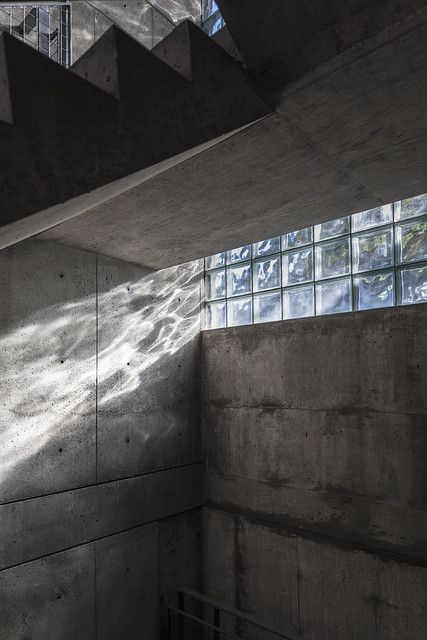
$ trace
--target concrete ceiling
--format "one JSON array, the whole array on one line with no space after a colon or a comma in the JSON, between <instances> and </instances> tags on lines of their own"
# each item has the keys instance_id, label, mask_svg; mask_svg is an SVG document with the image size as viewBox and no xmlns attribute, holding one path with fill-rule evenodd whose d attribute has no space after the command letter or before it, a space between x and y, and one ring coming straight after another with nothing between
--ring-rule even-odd
<instances>
[{"instance_id":1,"label":"concrete ceiling","mask_svg":"<svg viewBox=\"0 0 427 640\"><path fill-rule=\"evenodd\" d=\"M204 151L173 166L144 182L43 233L41 237L157 268L165 267L280 233L427 191L427 26L424 17L395 26L351 49L302 79L277 92L276 112Z\"/></svg>"},{"instance_id":2,"label":"concrete ceiling","mask_svg":"<svg viewBox=\"0 0 427 640\"><path fill-rule=\"evenodd\" d=\"M424 0L344 0L269 0L217 0L231 35L241 52L248 68L260 87L271 84L286 83L300 77L327 61L394 24L404 22L427 5Z\"/></svg>"}]
</instances>

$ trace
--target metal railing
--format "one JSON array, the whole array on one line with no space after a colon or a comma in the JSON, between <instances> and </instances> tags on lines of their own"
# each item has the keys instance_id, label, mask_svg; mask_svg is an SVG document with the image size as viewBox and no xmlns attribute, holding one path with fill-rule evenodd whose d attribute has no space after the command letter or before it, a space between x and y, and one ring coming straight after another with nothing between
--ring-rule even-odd
<instances>
[{"instance_id":1,"label":"metal railing","mask_svg":"<svg viewBox=\"0 0 427 640\"><path fill-rule=\"evenodd\" d=\"M242 640L246 638L268 640L295 640L277 629L238 609L224 604L195 591L185 588L181 588L178 593L178 606L168 605L168 618L169 640Z\"/></svg>"},{"instance_id":2,"label":"metal railing","mask_svg":"<svg viewBox=\"0 0 427 640\"><path fill-rule=\"evenodd\" d=\"M71 63L71 9L69 1L62 2L9 2L0 4L0 30L6 31L39 51L56 62L68 68Z\"/></svg>"}]
</instances>

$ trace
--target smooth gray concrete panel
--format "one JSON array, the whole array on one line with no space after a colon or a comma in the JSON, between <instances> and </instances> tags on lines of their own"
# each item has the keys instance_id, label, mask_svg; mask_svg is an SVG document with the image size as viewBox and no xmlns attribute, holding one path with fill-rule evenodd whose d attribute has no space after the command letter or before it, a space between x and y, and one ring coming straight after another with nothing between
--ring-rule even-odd
<instances>
[{"instance_id":1,"label":"smooth gray concrete panel","mask_svg":"<svg viewBox=\"0 0 427 640\"><path fill-rule=\"evenodd\" d=\"M413 189L425 170L425 164L421 150L423 140L427 135L427 126L424 118L420 119L420 114L427 110L427 80L424 72L427 62L427 24L423 23L415 30L404 33L345 66L345 72L340 68L292 92L287 92L277 107L279 112L296 124L319 149L350 172L357 179L375 193L382 193L386 181L380 177L385 174L392 180L398 170L399 158L396 153L405 154L409 142L415 160L419 162L419 169L414 176L407 172L405 178L408 189ZM381 94L381 116L379 117L378 98Z\"/></svg>"},{"instance_id":2,"label":"smooth gray concrete panel","mask_svg":"<svg viewBox=\"0 0 427 640\"><path fill-rule=\"evenodd\" d=\"M1 291L0 320L0 503L90 484L96 481L95 423L96 419L96 256L51 243L30 240L0 252L0 287Z\"/></svg>"},{"instance_id":3,"label":"smooth gray concrete panel","mask_svg":"<svg viewBox=\"0 0 427 640\"><path fill-rule=\"evenodd\" d=\"M202 503L201 465L193 465L186 467L104 484L0 506L0 569L9 567L138 526L187 510L199 507Z\"/></svg>"},{"instance_id":4,"label":"smooth gray concrete panel","mask_svg":"<svg viewBox=\"0 0 427 640\"><path fill-rule=\"evenodd\" d=\"M77 61L103 34L114 23L131 35L147 48L151 48L153 40L153 18L154 10L150 3L145 0L133 0L127 3L123 3L118 0L109 0L105 1L95 0L88 2L84 0L72 0L72 53L73 63Z\"/></svg>"},{"instance_id":5,"label":"smooth gray concrete panel","mask_svg":"<svg viewBox=\"0 0 427 640\"><path fill-rule=\"evenodd\" d=\"M161 12L175 23L179 23L184 19L189 18L197 24L199 24L201 20L202 6L202 0L151 0L151 4L160 12Z\"/></svg>"},{"instance_id":6,"label":"smooth gray concrete panel","mask_svg":"<svg viewBox=\"0 0 427 640\"><path fill-rule=\"evenodd\" d=\"M94 15L109 22L109 27L113 23L117 25L132 36L147 48L151 48L152 44L153 17L154 11L151 3L144 0L133 0L130 3L107 0L91 0L91 4L98 10ZM98 33L95 33L96 38Z\"/></svg>"},{"instance_id":7,"label":"smooth gray concrete panel","mask_svg":"<svg viewBox=\"0 0 427 640\"><path fill-rule=\"evenodd\" d=\"M73 0L72 5L72 62L74 62L82 56L95 42L95 8L82 0Z\"/></svg>"},{"instance_id":8,"label":"smooth gray concrete panel","mask_svg":"<svg viewBox=\"0 0 427 640\"><path fill-rule=\"evenodd\" d=\"M174 24L172 23L165 17L159 12L153 9L152 20L152 38L151 47L154 47L165 38L168 34L172 32L174 28Z\"/></svg>"},{"instance_id":9,"label":"smooth gray concrete panel","mask_svg":"<svg viewBox=\"0 0 427 640\"><path fill-rule=\"evenodd\" d=\"M235 547L235 541L237 534L237 516L219 510L203 507L202 511L203 533L203 593L210 597L231 607L240 607L240 598L238 568L236 567L237 551ZM232 634L237 634L236 621L232 616L223 616L222 622L224 630Z\"/></svg>"},{"instance_id":10,"label":"smooth gray concrete panel","mask_svg":"<svg viewBox=\"0 0 427 640\"><path fill-rule=\"evenodd\" d=\"M298 548L300 627L303 639L315 637L321 640L335 640L338 636L351 640L389 640L402 637L408 640L420 640L427 623L427 610L425 600L427 585L427 568L381 559L360 551L348 551L323 543L299 539Z\"/></svg>"},{"instance_id":11,"label":"smooth gray concrete panel","mask_svg":"<svg viewBox=\"0 0 427 640\"><path fill-rule=\"evenodd\" d=\"M425 363L426 345L426 307L421 305L280 322L203 333L204 383L204 445L206 460L206 495L209 504L283 524L293 531L308 531L418 558L426 558L427 498L425 489L426 429Z\"/></svg>"},{"instance_id":12,"label":"smooth gray concrete panel","mask_svg":"<svg viewBox=\"0 0 427 640\"><path fill-rule=\"evenodd\" d=\"M167 604L178 605L177 593L179 588L186 587L198 591L203 591L202 578L202 516L201 509L198 509L160 520L159 525L159 564L160 586L160 639L168 640Z\"/></svg>"},{"instance_id":13,"label":"smooth gray concrete panel","mask_svg":"<svg viewBox=\"0 0 427 640\"><path fill-rule=\"evenodd\" d=\"M279 532L239 519L237 526L237 567L239 579L239 607L245 611L256 613L259 619L272 627L281 631L293 639L298 635L299 598L298 587L298 540L294 536L287 537ZM242 637L271 640L272 635L254 628L247 624L242 627Z\"/></svg>"},{"instance_id":14,"label":"smooth gray concrete panel","mask_svg":"<svg viewBox=\"0 0 427 640\"><path fill-rule=\"evenodd\" d=\"M198 262L155 272L113 260L100 258L98 266L98 309L99 315L98 338L98 480L103 481L196 462L201 460L199 419L200 355L200 294L202 265Z\"/></svg>"},{"instance_id":15,"label":"smooth gray concrete panel","mask_svg":"<svg viewBox=\"0 0 427 640\"><path fill-rule=\"evenodd\" d=\"M369 500L393 503L402 502L422 510L427 510L427 495L425 483L425 464L427 449L426 416L392 413L360 412L355 409L347 412L288 409L269 407L218 408L211 406L206 408L204 418L209 435L205 439L205 461L207 470L224 475L257 479L269 486L285 486L314 491L354 494Z\"/></svg>"},{"instance_id":16,"label":"smooth gray concrete panel","mask_svg":"<svg viewBox=\"0 0 427 640\"><path fill-rule=\"evenodd\" d=\"M45 232L42 237L119 258L126 254L128 260L157 269L186 261L189 255L200 257L294 229L340 217L345 212L364 210L381 204L381 200L358 183L317 150L295 126L274 114L216 146L145 183ZM132 212L127 217L122 216L124 211Z\"/></svg>"},{"instance_id":17,"label":"smooth gray concrete panel","mask_svg":"<svg viewBox=\"0 0 427 640\"><path fill-rule=\"evenodd\" d=\"M426 321L427 309L425 305L408 306L291 320L203 333L206 402L221 407L241 407L307 410L331 410L340 413L377 413L426 414L427 398L424 392L427 342Z\"/></svg>"},{"instance_id":18,"label":"smooth gray concrete panel","mask_svg":"<svg viewBox=\"0 0 427 640\"><path fill-rule=\"evenodd\" d=\"M97 637L103 640L157 640L159 620L159 541L158 522L120 534L95 542L96 547Z\"/></svg>"},{"instance_id":19,"label":"smooth gray concrete panel","mask_svg":"<svg viewBox=\"0 0 427 640\"><path fill-rule=\"evenodd\" d=\"M0 640L70 640L83 639L88 640L96 637L95 594L95 558L93 545L87 545L0 572Z\"/></svg>"}]
</instances>

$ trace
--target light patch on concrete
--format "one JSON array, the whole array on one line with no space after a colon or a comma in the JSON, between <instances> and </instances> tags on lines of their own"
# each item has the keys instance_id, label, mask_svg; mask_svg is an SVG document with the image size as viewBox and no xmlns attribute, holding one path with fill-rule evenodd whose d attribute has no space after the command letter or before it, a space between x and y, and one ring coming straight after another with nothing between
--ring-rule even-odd
<instances>
[{"instance_id":1,"label":"light patch on concrete","mask_svg":"<svg viewBox=\"0 0 427 640\"><path fill-rule=\"evenodd\" d=\"M0 484L3 500L17 497L9 493L19 489L12 479L43 449L75 432L75 440L93 437L91 423L97 407L106 411L120 398L125 398L148 383L152 384L151 373L155 368L155 379L167 372L167 362L200 332L199 297L195 285L200 276L200 262L194 263L157 272L146 271L138 280L122 284L96 296L95 292L59 303L43 305L25 317L25 305L11 321L6 308L0 340L0 356L2 367L0 386ZM109 340L95 351L95 307L102 309L108 301L108 314L98 314L97 331L101 334L107 327ZM9 285L7 256L4 254L5 294ZM58 273L58 283L67 283L70 273ZM45 243L36 243L43 251L38 257L43 260ZM66 446L61 444L59 450L65 454ZM12 305L16 304L12 298L4 298ZM117 333L112 337L111 322ZM98 379L103 379L100 387L96 384ZM27 251L31 252L31 245L26 245Z\"/></svg>"}]
</instances>

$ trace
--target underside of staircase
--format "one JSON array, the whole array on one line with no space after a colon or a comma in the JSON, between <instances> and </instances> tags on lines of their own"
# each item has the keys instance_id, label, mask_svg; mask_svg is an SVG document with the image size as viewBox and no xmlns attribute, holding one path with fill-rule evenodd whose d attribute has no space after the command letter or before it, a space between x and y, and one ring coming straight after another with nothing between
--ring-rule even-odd
<instances>
[{"instance_id":1,"label":"underside of staircase","mask_svg":"<svg viewBox=\"0 0 427 640\"><path fill-rule=\"evenodd\" d=\"M1 157L0 248L33 235L155 268L181 263L201 256L427 191L425 164L427 148L427 44L427 9L415 6L405 14L389 12L381 30L377 23L357 41L355 36L337 48L321 48L317 58L302 47L297 26L284 22L283 3L262 4L264 13L250 12L248 2L221 1L220 5L230 31L247 64L245 69L191 22L183 22L151 52L114 26L68 71L8 35L0 35L0 133ZM320 22L316 39L331 37L318 11L312 18ZM271 29L271 40L259 38L260 32ZM277 54L278 32L284 36ZM292 62L297 55L303 60L299 66ZM299 70L291 76L289 67Z\"/></svg>"}]
</instances>

